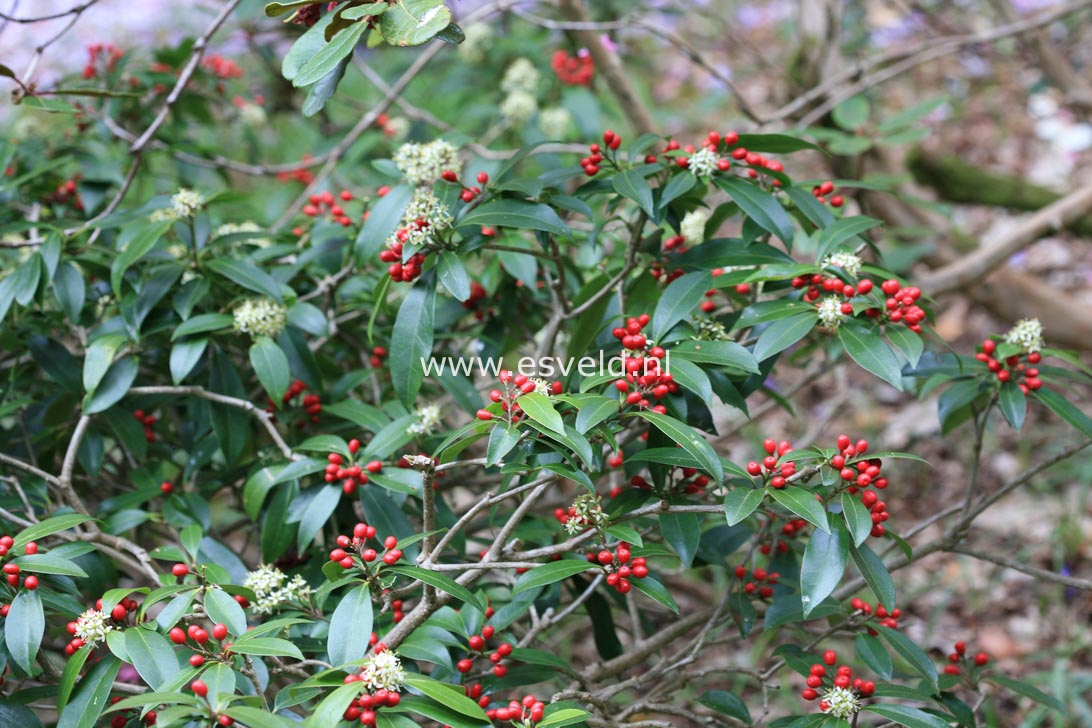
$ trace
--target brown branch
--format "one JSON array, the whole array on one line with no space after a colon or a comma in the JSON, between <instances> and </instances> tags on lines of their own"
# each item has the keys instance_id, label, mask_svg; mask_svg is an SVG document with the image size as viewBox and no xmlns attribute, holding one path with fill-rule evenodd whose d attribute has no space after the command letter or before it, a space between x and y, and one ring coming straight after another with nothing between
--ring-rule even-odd
<instances>
[{"instance_id":1,"label":"brown branch","mask_svg":"<svg viewBox=\"0 0 1092 728\"><path fill-rule=\"evenodd\" d=\"M1068 576L1024 564L1002 556L976 550L966 546L958 545L948 550L951 552L966 555L976 559L989 562L1024 573L1039 579L1086 591L1092 591L1092 581Z\"/></svg>"},{"instance_id":2,"label":"brown branch","mask_svg":"<svg viewBox=\"0 0 1092 728\"><path fill-rule=\"evenodd\" d=\"M937 270L932 271L918 283L927 294L935 295L959 289L979 280L1004 263L1016 252L1040 239L1044 234L1065 228L1071 222L1082 217L1092 209L1092 184L1080 188L1033 214L1015 226L1003 232L974 251Z\"/></svg>"}]
</instances>

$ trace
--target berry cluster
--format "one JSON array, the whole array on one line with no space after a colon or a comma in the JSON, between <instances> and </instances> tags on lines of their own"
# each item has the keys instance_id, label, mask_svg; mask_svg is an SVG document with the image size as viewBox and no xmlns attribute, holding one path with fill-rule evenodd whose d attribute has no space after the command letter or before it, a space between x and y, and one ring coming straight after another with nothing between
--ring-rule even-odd
<instances>
[{"instance_id":1,"label":"berry cluster","mask_svg":"<svg viewBox=\"0 0 1092 728\"><path fill-rule=\"evenodd\" d=\"M880 620L879 625L893 629L898 629L898 620L901 616L901 610L896 608L888 612L882 604L877 603L873 609L873 606L859 598L853 598L850 603L853 610L863 615L870 617L874 615L876 619ZM874 629L868 628L869 634L874 636L878 633Z\"/></svg>"},{"instance_id":2,"label":"berry cluster","mask_svg":"<svg viewBox=\"0 0 1092 728\"><path fill-rule=\"evenodd\" d=\"M441 177L444 181L455 184L459 184L462 189L460 195L460 199L466 203L471 202L482 194L482 188L478 186L468 186L464 185L459 181L458 174L452 170L446 170L441 173ZM487 184L489 180L489 175L483 171L476 174L476 179L480 186Z\"/></svg>"},{"instance_id":3,"label":"berry cluster","mask_svg":"<svg viewBox=\"0 0 1092 728\"><path fill-rule=\"evenodd\" d=\"M39 585L39 579L35 574L30 574L25 577L21 576L21 567L12 561L4 565L2 570L10 587L17 589L22 586L29 590L35 590ZM7 556L14 543L14 539L8 535L0 536L0 558ZM25 555L33 555L39 553L39 548L37 542L28 542L24 548ZM0 610L0 616L7 616L8 605L4 605Z\"/></svg>"},{"instance_id":4,"label":"berry cluster","mask_svg":"<svg viewBox=\"0 0 1092 728\"><path fill-rule=\"evenodd\" d=\"M844 199L842 195L838 194L832 195L835 190L835 186L832 181L828 180L812 188L812 193L821 204L825 204L829 201L830 205L837 208L842 207L844 203Z\"/></svg>"},{"instance_id":5,"label":"berry cluster","mask_svg":"<svg viewBox=\"0 0 1092 728\"><path fill-rule=\"evenodd\" d=\"M1011 381L1017 384L1025 395L1042 387L1042 381L1039 377L1040 372L1036 367L1027 365L1037 365L1041 360L1041 354L1037 351L1024 354L1015 354L1001 359L994 356L997 351L997 343L991 339L985 339L982 344L979 351L976 355L976 359L986 365L990 372L994 373L998 381L1003 383Z\"/></svg>"},{"instance_id":6,"label":"berry cluster","mask_svg":"<svg viewBox=\"0 0 1092 728\"><path fill-rule=\"evenodd\" d=\"M356 455L360 450L361 444L358 439L349 440L348 447L352 460L347 466L342 455L338 453L330 453L327 457L328 463L326 467L324 479L328 483L342 482L343 492L348 495L354 494L358 486L368 483L368 473L377 473L382 471L383 463L375 459L362 465L355 461Z\"/></svg>"},{"instance_id":7,"label":"berry cluster","mask_svg":"<svg viewBox=\"0 0 1092 728\"><path fill-rule=\"evenodd\" d=\"M476 281L472 281L470 285L470 295L468 299L462 302L462 306L468 310L472 310L476 319L480 321L484 319L486 315L493 316L496 311L492 308L479 307L479 302L481 302L487 297L487 293L482 284Z\"/></svg>"},{"instance_id":8,"label":"berry cluster","mask_svg":"<svg viewBox=\"0 0 1092 728\"><path fill-rule=\"evenodd\" d=\"M922 329L921 323L926 317L926 312L915 303L921 297L921 290L916 287L903 288L897 280L891 279L881 283L881 290L887 297L885 301L885 308L889 321L895 323L904 322L908 328L916 333L920 333ZM876 316L880 314L869 312L875 309L870 309L865 315Z\"/></svg>"},{"instance_id":9,"label":"berry cluster","mask_svg":"<svg viewBox=\"0 0 1092 728\"><path fill-rule=\"evenodd\" d=\"M615 548L614 553L605 548L598 551L590 551L585 555L589 562L599 564L607 574L606 579L607 584L612 587L620 594L627 594L632 588L629 579L644 579L649 573L646 559L642 557L632 558L629 544L621 541Z\"/></svg>"},{"instance_id":10,"label":"berry cluster","mask_svg":"<svg viewBox=\"0 0 1092 728\"><path fill-rule=\"evenodd\" d=\"M342 190L336 199L332 192L328 191L312 194L307 204L301 209L304 215L314 218L324 214L328 215L334 222L346 227L352 225L352 220L346 213L342 203L353 201L353 194L347 190Z\"/></svg>"},{"instance_id":11,"label":"berry cluster","mask_svg":"<svg viewBox=\"0 0 1092 728\"><path fill-rule=\"evenodd\" d=\"M836 441L837 454L831 457L830 466L838 470L841 480L851 484L846 489L847 493L860 496L861 503L870 510L873 524L871 535L879 538L886 532L883 524L889 517L885 502L881 501L875 490L865 490L871 486L881 491L888 486L888 479L880 476L883 461L877 458L859 460L854 463L848 462L854 458L859 458L868 450L869 444L863 438L854 444L846 434L839 434Z\"/></svg>"},{"instance_id":12,"label":"berry cluster","mask_svg":"<svg viewBox=\"0 0 1092 728\"><path fill-rule=\"evenodd\" d=\"M824 276L820 274L811 274L813 275L793 278L791 282L794 289L806 288L804 300L811 302L817 301L823 292L827 292L842 295L847 301L857 295L866 295L872 291L874 285L871 279L861 279L856 287L835 276ZM841 303L842 314L852 315L853 309L849 303Z\"/></svg>"},{"instance_id":13,"label":"berry cluster","mask_svg":"<svg viewBox=\"0 0 1092 728\"><path fill-rule=\"evenodd\" d=\"M388 349L382 346L373 347L369 362L372 367L378 369L382 367L383 361L389 354Z\"/></svg>"},{"instance_id":14,"label":"berry cluster","mask_svg":"<svg viewBox=\"0 0 1092 728\"><path fill-rule=\"evenodd\" d=\"M137 610L139 606L136 601L130 598L126 598L114 605L109 613L103 612L103 601L100 597L96 602L94 610L89 610L83 614L75 621L67 622L66 631L73 637L65 647L65 654L70 657L87 644L94 644L105 637L106 633L126 622L128 615ZM0 612L3 616L7 615L8 606L4 605Z\"/></svg>"},{"instance_id":15,"label":"berry cluster","mask_svg":"<svg viewBox=\"0 0 1092 728\"><path fill-rule=\"evenodd\" d=\"M420 274L426 258L425 253L418 252L402 263L403 247L411 228L400 228L395 234L397 239L379 253L379 257L382 262L389 263L388 273L394 282L413 282ZM410 223L410 227L420 230L426 230L430 224L422 218Z\"/></svg>"},{"instance_id":16,"label":"berry cluster","mask_svg":"<svg viewBox=\"0 0 1092 728\"><path fill-rule=\"evenodd\" d=\"M301 166L291 170L282 170L277 172L277 180L282 183L292 181L307 185L311 184L314 180L314 173L309 170L306 166ZM314 160L313 155L308 154L304 154L301 159L301 165L307 165L314 164ZM294 228L292 233L298 236L303 233L302 228Z\"/></svg>"},{"instance_id":17,"label":"berry cluster","mask_svg":"<svg viewBox=\"0 0 1092 728\"><path fill-rule=\"evenodd\" d=\"M948 655L948 660L949 664L944 667L944 672L949 675L957 676L962 673L961 665L964 667L968 667L973 663L974 668L980 668L985 666L989 663L990 659L989 655L985 652L979 652L972 658L966 655L966 642L960 641L954 644L954 652Z\"/></svg>"},{"instance_id":18,"label":"berry cluster","mask_svg":"<svg viewBox=\"0 0 1092 728\"><path fill-rule=\"evenodd\" d=\"M618 151L623 139L612 130L606 130L603 135L603 146L597 143L589 144L589 156L580 159L580 164L586 176L593 177L599 173L601 163L605 161L612 166L618 167L613 152Z\"/></svg>"},{"instance_id":19,"label":"berry cluster","mask_svg":"<svg viewBox=\"0 0 1092 728\"><path fill-rule=\"evenodd\" d=\"M60 205L66 205L71 204L76 211L84 211L84 205L77 189L77 183L80 178L80 174L76 176L60 183L52 194L45 198L45 202Z\"/></svg>"},{"instance_id":20,"label":"berry cluster","mask_svg":"<svg viewBox=\"0 0 1092 728\"><path fill-rule=\"evenodd\" d=\"M159 419L153 414L149 414L144 411L138 409L133 412L134 418L143 425L146 439L149 443L156 441L156 437L153 427Z\"/></svg>"},{"instance_id":21,"label":"berry cluster","mask_svg":"<svg viewBox=\"0 0 1092 728\"><path fill-rule=\"evenodd\" d=\"M468 646L469 656L458 661L455 669L464 674L472 671L476 657L486 657L492 665L491 671L498 678L504 678L509 668L503 663L504 658L509 657L512 653L514 648L509 642L501 642L494 651L487 653L487 642L495 635L495 628L491 625L485 625L479 635L473 635L468 638Z\"/></svg>"},{"instance_id":22,"label":"berry cluster","mask_svg":"<svg viewBox=\"0 0 1092 728\"><path fill-rule=\"evenodd\" d=\"M670 476L675 478L671 485L673 489L689 495L700 493L712 482L708 474L691 467L673 467ZM633 487L644 490L652 490L652 485L645 480L641 475L633 475L630 479L630 483ZM611 490L609 495L613 498L620 494L621 489L616 487Z\"/></svg>"},{"instance_id":23,"label":"berry cluster","mask_svg":"<svg viewBox=\"0 0 1092 728\"><path fill-rule=\"evenodd\" d=\"M787 440L779 443L767 438L764 442L764 449L767 454L761 464L756 461L752 461L747 464L746 469L751 476L763 478L763 482L776 489L784 489L788 483L788 479L796 474L796 463L791 460L781 460L793 450Z\"/></svg>"},{"instance_id":24,"label":"berry cluster","mask_svg":"<svg viewBox=\"0 0 1092 728\"><path fill-rule=\"evenodd\" d=\"M238 78L242 78L244 73L241 67L233 61L217 54L213 54L205 57L202 61L202 66L220 80L226 80Z\"/></svg>"},{"instance_id":25,"label":"berry cluster","mask_svg":"<svg viewBox=\"0 0 1092 728\"><path fill-rule=\"evenodd\" d=\"M228 635L228 627L222 623L213 625L211 632L196 624L190 624L185 631L180 627L175 627L170 630L168 636L175 645L185 645L188 639L194 642L194 653L189 658L189 663L193 668L201 667L209 657L227 657L230 650L230 643L226 642ZM211 638L220 643L221 648L219 654L207 647Z\"/></svg>"},{"instance_id":26,"label":"berry cluster","mask_svg":"<svg viewBox=\"0 0 1092 728\"><path fill-rule=\"evenodd\" d=\"M660 360L666 356L666 350L650 342L642 332L652 319L647 313L636 317L628 317L625 327L614 328L611 334L620 341L623 348L623 364L625 376L615 381L614 386L621 393L625 394L625 403L648 409L651 399L659 400L668 395L679 391L679 384L675 382L671 373L660 369ZM662 404L652 407L653 411L662 413L667 410Z\"/></svg>"},{"instance_id":27,"label":"berry cluster","mask_svg":"<svg viewBox=\"0 0 1092 728\"><path fill-rule=\"evenodd\" d=\"M386 565L394 565L402 558L403 552L397 548L399 542L395 536L388 536L382 541L383 553L381 557L377 550L367 546L367 541L374 539L378 542L377 529L364 523L357 523L354 527L353 536L339 535L336 540L338 547L332 550L329 555L330 561L337 563L344 569L351 569L356 563L350 551L358 554L361 560L366 564L373 562L379 557Z\"/></svg>"},{"instance_id":28,"label":"berry cluster","mask_svg":"<svg viewBox=\"0 0 1092 728\"><path fill-rule=\"evenodd\" d=\"M787 553L789 549L787 539L795 538L808 526L808 522L803 519L794 518L789 520L781 526L780 533L772 543L764 543L759 546L759 551L764 555L770 555L776 549L777 553Z\"/></svg>"},{"instance_id":29,"label":"berry cluster","mask_svg":"<svg viewBox=\"0 0 1092 728\"><path fill-rule=\"evenodd\" d=\"M374 692L365 692L350 704L343 714L343 719L351 722L356 721L366 726L375 726L377 721L377 711L383 707L396 707L401 701L401 696L399 692L378 687ZM345 679L346 684L361 681L365 679L360 675L347 675Z\"/></svg>"},{"instance_id":30,"label":"berry cluster","mask_svg":"<svg viewBox=\"0 0 1092 728\"><path fill-rule=\"evenodd\" d=\"M299 406L312 424L319 422L319 416L322 411L321 397L317 394L304 394L299 402ZM307 388L304 382L295 379L284 394L282 398L282 405L287 406L291 405L294 399L305 392ZM269 398L265 410L269 414L275 418L277 409L274 401ZM306 419L297 423L297 427L301 429L306 425Z\"/></svg>"},{"instance_id":31,"label":"berry cluster","mask_svg":"<svg viewBox=\"0 0 1092 728\"><path fill-rule=\"evenodd\" d=\"M520 420L520 406L517 400L521 395L534 392L545 395L557 395L563 393L563 384L558 380L550 381L521 374L514 374L508 370L502 370L498 375L503 388L490 390L490 398L492 402L499 403L502 411L508 413L510 421L514 424ZM488 421L493 419L494 414L487 409L478 409L477 416L478 420Z\"/></svg>"},{"instance_id":32,"label":"berry cluster","mask_svg":"<svg viewBox=\"0 0 1092 728\"><path fill-rule=\"evenodd\" d=\"M875 684L871 681L865 681L859 678L854 678L852 668L846 665L838 666L835 671L835 677L830 680L827 668L836 666L838 653L828 649L823 656L823 664L817 663L811 666L810 674L806 681L807 687L800 693L804 699L812 701L820 698L819 707L821 711L843 719L849 719L862 708L861 699L871 697L875 692Z\"/></svg>"},{"instance_id":33,"label":"berry cluster","mask_svg":"<svg viewBox=\"0 0 1092 728\"><path fill-rule=\"evenodd\" d=\"M124 54L122 50L110 43L96 43L88 46L88 61L82 72L83 78L90 79L101 73L105 75L113 71Z\"/></svg>"},{"instance_id":34,"label":"berry cluster","mask_svg":"<svg viewBox=\"0 0 1092 728\"><path fill-rule=\"evenodd\" d=\"M130 719L141 721L147 726L156 725L157 721L158 715L155 711L150 711L140 720L141 708L133 708L115 716L110 721L111 728L124 728L129 725ZM110 705L114 705L124 699L122 696L113 696L110 700Z\"/></svg>"},{"instance_id":35,"label":"berry cluster","mask_svg":"<svg viewBox=\"0 0 1092 728\"><path fill-rule=\"evenodd\" d=\"M545 705L533 695L526 695L521 701L511 700L506 707L486 710L486 715L490 720L494 720L502 723L509 722L522 728L531 728L543 719Z\"/></svg>"},{"instance_id":36,"label":"berry cluster","mask_svg":"<svg viewBox=\"0 0 1092 728\"><path fill-rule=\"evenodd\" d=\"M575 56L568 53L562 48L554 52L551 61L551 67L562 84L573 86L590 86L594 73L594 61L587 49L581 49Z\"/></svg>"},{"instance_id":37,"label":"berry cluster","mask_svg":"<svg viewBox=\"0 0 1092 728\"><path fill-rule=\"evenodd\" d=\"M779 572L769 572L765 569L758 567L749 572L744 565L738 565L735 570L736 577L744 582L743 591L750 595L756 594L763 599L770 599L774 594L773 586L777 584L780 577Z\"/></svg>"}]
</instances>

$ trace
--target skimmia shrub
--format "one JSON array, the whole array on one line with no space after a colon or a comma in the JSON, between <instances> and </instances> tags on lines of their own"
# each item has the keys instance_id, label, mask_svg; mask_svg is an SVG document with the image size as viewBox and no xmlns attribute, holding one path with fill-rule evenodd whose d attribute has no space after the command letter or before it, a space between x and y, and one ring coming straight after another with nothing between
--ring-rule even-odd
<instances>
[{"instance_id":1,"label":"skimmia shrub","mask_svg":"<svg viewBox=\"0 0 1092 728\"><path fill-rule=\"evenodd\" d=\"M1051 326L1025 319L971 351L948 351L931 330L935 304L912 283L889 272L867 234L879 221L847 212L852 182L796 179L792 154L816 147L798 136L715 131L691 141L602 130L574 155L532 144L499 161L438 135L397 142L382 119L372 185L312 188L308 165L278 173L277 187L300 195L298 210L281 228L256 224L243 194L181 180L171 189L136 186L111 206L121 181L89 163L104 116L137 119L143 111L127 97L82 102L72 141L47 147L11 142L1 147L3 378L0 459L2 694L4 725L116 726L517 726L695 725L972 727L981 697L999 689L1060 710L1055 699L959 641L948 658L911 638L910 625L930 618L903 607L898 571L930 553L959 549L989 505L1088 444L1092 423L1069 399L1070 383L1089 376L1075 355L1048 347ZM791 407L789 387L810 369L841 370L862 389L939 396L939 424L982 456L987 431L1022 428L1028 410L1051 410L1075 429L1070 442L1034 455L1030 470L1005 483L953 482L959 505L932 514L944 534L928 539L901 507L917 496L921 457L848 434L824 434L800 448L773 432L741 463L726 456L741 436L717 433L726 409L749 415L759 400ZM399 14L438 3L279 4L270 7L306 28L311 60L295 47L285 65L329 98L323 79L346 57L320 51L347 33L410 33ZM85 77L127 78L156 98L181 62L173 53L139 73L114 46L94 46ZM566 86L592 83L591 57L559 51L548 65ZM210 56L196 72L211 94L243 73L232 61ZM513 64L505 76L509 98L539 82L535 66ZM463 36L444 14L429 35Z\"/></svg>"}]
</instances>

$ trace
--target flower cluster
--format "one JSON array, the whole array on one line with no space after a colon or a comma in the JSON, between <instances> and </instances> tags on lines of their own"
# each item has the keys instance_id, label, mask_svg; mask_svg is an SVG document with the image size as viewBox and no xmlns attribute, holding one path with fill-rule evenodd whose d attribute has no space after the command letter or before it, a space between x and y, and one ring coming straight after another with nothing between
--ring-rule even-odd
<instances>
[{"instance_id":1,"label":"flower cluster","mask_svg":"<svg viewBox=\"0 0 1092 728\"><path fill-rule=\"evenodd\" d=\"M836 296L827 296L820 301L817 308L820 325L828 329L837 329L849 315L844 309L848 305L851 314L852 310L851 304L845 304Z\"/></svg>"},{"instance_id":2,"label":"flower cluster","mask_svg":"<svg viewBox=\"0 0 1092 728\"><path fill-rule=\"evenodd\" d=\"M248 334L254 338L263 336L276 337L282 332L286 324L287 309L281 304L269 299L261 298L253 298L244 300L233 309L234 329L239 332Z\"/></svg>"},{"instance_id":3,"label":"flower cluster","mask_svg":"<svg viewBox=\"0 0 1092 728\"><path fill-rule=\"evenodd\" d=\"M462 165L458 157L456 148L441 138L428 143L406 143L399 148L393 157L394 163L408 181L418 185L431 183L440 178L442 173L449 170L459 173Z\"/></svg>"},{"instance_id":4,"label":"flower cluster","mask_svg":"<svg viewBox=\"0 0 1092 728\"><path fill-rule=\"evenodd\" d=\"M574 535L590 527L598 529L603 527L607 521L607 516L601 506L601 498L596 494L586 493L579 496L567 509L557 508L554 512L555 518L561 523L568 534Z\"/></svg>"},{"instance_id":5,"label":"flower cluster","mask_svg":"<svg viewBox=\"0 0 1092 728\"><path fill-rule=\"evenodd\" d=\"M709 218L709 212L703 208L699 208L686 213L679 224L679 232L685 243L692 246L704 242L705 238L705 228Z\"/></svg>"},{"instance_id":6,"label":"flower cluster","mask_svg":"<svg viewBox=\"0 0 1092 728\"><path fill-rule=\"evenodd\" d=\"M298 574L290 579L284 572L270 565L262 565L257 569L250 572L244 581L243 586L253 591L257 600L253 607L256 614L270 614L276 609L286 604L304 602L309 599L311 591L310 585Z\"/></svg>"},{"instance_id":7,"label":"flower cluster","mask_svg":"<svg viewBox=\"0 0 1092 728\"><path fill-rule=\"evenodd\" d=\"M416 252L407 259L403 260L403 250L406 245L417 248L424 247L434 240L436 234L450 227L453 218L447 207L429 190L423 188L418 190L404 212L400 226L386 242L387 247L379 255L381 261L389 264L388 273L394 281L412 282L420 273L426 257L426 252Z\"/></svg>"},{"instance_id":8,"label":"flower cluster","mask_svg":"<svg viewBox=\"0 0 1092 728\"><path fill-rule=\"evenodd\" d=\"M365 661L360 676L362 681L368 689L373 690L384 689L391 692L397 692L401 690L405 682L406 674L396 653L388 648L376 652Z\"/></svg>"},{"instance_id":9,"label":"flower cluster","mask_svg":"<svg viewBox=\"0 0 1092 728\"><path fill-rule=\"evenodd\" d=\"M464 36L463 42L458 45L458 53L467 62L471 64L479 63L485 60L487 52L492 46L494 38L494 31L491 25L484 23L473 23L463 28Z\"/></svg>"},{"instance_id":10,"label":"flower cluster","mask_svg":"<svg viewBox=\"0 0 1092 728\"><path fill-rule=\"evenodd\" d=\"M263 232L263 228L253 221L246 221L239 223L226 223L219 225L215 232L214 237L220 237L228 235L243 233L256 233ZM272 241L267 237L255 237L249 238L249 242L259 247L268 247Z\"/></svg>"},{"instance_id":11,"label":"flower cluster","mask_svg":"<svg viewBox=\"0 0 1092 728\"><path fill-rule=\"evenodd\" d=\"M874 695L876 687L874 682L853 677L852 668L846 665L838 666L833 680L829 679L827 666L834 667L837 662L837 653L829 649L823 656L824 665L817 663L811 666L810 673L806 681L807 687L802 692L802 696L806 701L820 699L819 705L820 711L841 719L850 719L863 708L862 699ZM825 691L821 695L818 690L825 687Z\"/></svg>"},{"instance_id":12,"label":"flower cluster","mask_svg":"<svg viewBox=\"0 0 1092 728\"><path fill-rule=\"evenodd\" d=\"M1039 320L1034 319L1023 319L1017 322L1004 338L1006 343L1019 346L1022 353L1038 353L1043 346L1042 331L1042 325Z\"/></svg>"},{"instance_id":13,"label":"flower cluster","mask_svg":"<svg viewBox=\"0 0 1092 728\"><path fill-rule=\"evenodd\" d=\"M415 413L416 420L407 427L407 433L414 435L424 435L433 432L437 426L441 423L442 418L442 414L440 406L435 404L430 404L418 408Z\"/></svg>"},{"instance_id":14,"label":"flower cluster","mask_svg":"<svg viewBox=\"0 0 1092 728\"><path fill-rule=\"evenodd\" d=\"M582 49L574 56L562 49L555 51L551 59L551 68L562 84L574 86L590 86L594 73L594 62L590 53L587 49Z\"/></svg>"},{"instance_id":15,"label":"flower cluster","mask_svg":"<svg viewBox=\"0 0 1092 728\"><path fill-rule=\"evenodd\" d=\"M206 201L202 194L187 188L182 188L171 197L171 206L154 211L149 218L154 221L183 220L193 218L204 205Z\"/></svg>"},{"instance_id":16,"label":"flower cluster","mask_svg":"<svg viewBox=\"0 0 1092 728\"><path fill-rule=\"evenodd\" d=\"M688 163L688 169L695 175L701 177L710 177L720 169L719 165L721 161L721 157L713 150L708 147L703 146L692 154L689 158Z\"/></svg>"},{"instance_id":17,"label":"flower cluster","mask_svg":"<svg viewBox=\"0 0 1092 728\"><path fill-rule=\"evenodd\" d=\"M845 251L839 251L828 255L822 262L822 267L836 267L840 268L849 276L854 278L858 277L863 263L862 259L856 255Z\"/></svg>"},{"instance_id":18,"label":"flower cluster","mask_svg":"<svg viewBox=\"0 0 1092 728\"><path fill-rule=\"evenodd\" d=\"M574 122L572 114L566 109L562 107L552 107L544 109L539 113L538 122L539 127L546 139L562 140L567 137Z\"/></svg>"},{"instance_id":19,"label":"flower cluster","mask_svg":"<svg viewBox=\"0 0 1092 728\"><path fill-rule=\"evenodd\" d=\"M105 640L108 633L115 629L111 622L111 615L97 609L89 609L80 615L76 621L73 634L87 644L94 645Z\"/></svg>"}]
</instances>

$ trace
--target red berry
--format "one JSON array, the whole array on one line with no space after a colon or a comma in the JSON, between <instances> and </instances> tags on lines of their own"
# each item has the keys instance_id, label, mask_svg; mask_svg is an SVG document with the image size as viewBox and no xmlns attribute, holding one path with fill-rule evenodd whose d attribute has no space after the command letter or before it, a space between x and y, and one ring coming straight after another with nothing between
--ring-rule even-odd
<instances>
[{"instance_id":1,"label":"red berry","mask_svg":"<svg viewBox=\"0 0 1092 728\"><path fill-rule=\"evenodd\" d=\"M222 624L217 624L213 626L212 635L216 640L221 641L227 637L228 633L228 629L226 625Z\"/></svg>"},{"instance_id":2,"label":"red berry","mask_svg":"<svg viewBox=\"0 0 1092 728\"><path fill-rule=\"evenodd\" d=\"M191 683L190 687L193 692L200 697L204 697L207 696L208 690L207 684L200 680L196 680Z\"/></svg>"},{"instance_id":3,"label":"red berry","mask_svg":"<svg viewBox=\"0 0 1092 728\"><path fill-rule=\"evenodd\" d=\"M984 652L981 652L975 655L974 660L975 664L980 667L985 665L989 662L989 658L988 654Z\"/></svg>"},{"instance_id":4,"label":"red berry","mask_svg":"<svg viewBox=\"0 0 1092 728\"><path fill-rule=\"evenodd\" d=\"M833 666L837 661L837 654L834 650L829 650L824 653L823 658L824 662L828 665Z\"/></svg>"}]
</instances>

